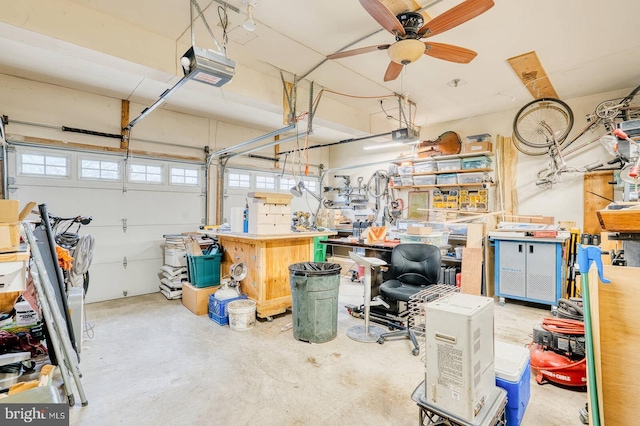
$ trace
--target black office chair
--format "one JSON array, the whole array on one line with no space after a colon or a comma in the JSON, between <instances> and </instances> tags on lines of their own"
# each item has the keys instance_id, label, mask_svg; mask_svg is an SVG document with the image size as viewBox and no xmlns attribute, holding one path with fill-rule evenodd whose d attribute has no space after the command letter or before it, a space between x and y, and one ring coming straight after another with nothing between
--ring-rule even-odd
<instances>
[{"instance_id":1,"label":"black office chair","mask_svg":"<svg viewBox=\"0 0 640 426\"><path fill-rule=\"evenodd\" d=\"M398 245L392 250L389 274L392 278L382 283L379 288L379 292L382 297L391 307L399 317L409 315L407 310L410 297L430 286L438 283L441 269L441 255L440 248L434 245L419 243L404 243ZM407 317L406 325L402 330L384 333L379 338L378 343L383 344L386 339L398 337L408 337L413 344L412 354L416 356L419 354L419 347Z\"/></svg>"}]
</instances>

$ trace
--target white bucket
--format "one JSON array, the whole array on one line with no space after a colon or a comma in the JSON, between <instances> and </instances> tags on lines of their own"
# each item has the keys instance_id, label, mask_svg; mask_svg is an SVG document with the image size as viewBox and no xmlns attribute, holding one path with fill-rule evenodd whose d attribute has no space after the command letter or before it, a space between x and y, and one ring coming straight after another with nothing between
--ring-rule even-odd
<instances>
[{"instance_id":1,"label":"white bucket","mask_svg":"<svg viewBox=\"0 0 640 426\"><path fill-rule=\"evenodd\" d=\"M250 299L245 299L241 300L236 300L228 303L226 307L229 319L229 327L235 331L245 331L253 327L256 321L256 302Z\"/></svg>"}]
</instances>

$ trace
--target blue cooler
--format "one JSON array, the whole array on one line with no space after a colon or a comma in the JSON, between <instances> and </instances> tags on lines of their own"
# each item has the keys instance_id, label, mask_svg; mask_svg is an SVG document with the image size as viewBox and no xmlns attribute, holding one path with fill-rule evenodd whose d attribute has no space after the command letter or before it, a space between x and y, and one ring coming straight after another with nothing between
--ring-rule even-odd
<instances>
[{"instance_id":1,"label":"blue cooler","mask_svg":"<svg viewBox=\"0 0 640 426\"><path fill-rule=\"evenodd\" d=\"M496 385L507 392L506 419L506 424L510 426L515 425L520 425L530 398L530 360L529 351L526 347L513 344L495 341L495 363Z\"/></svg>"}]
</instances>

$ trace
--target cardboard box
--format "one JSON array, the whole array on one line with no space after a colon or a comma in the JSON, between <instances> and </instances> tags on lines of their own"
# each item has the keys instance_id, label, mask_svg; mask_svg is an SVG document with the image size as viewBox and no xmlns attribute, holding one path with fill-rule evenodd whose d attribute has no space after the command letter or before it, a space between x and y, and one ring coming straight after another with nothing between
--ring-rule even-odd
<instances>
[{"instance_id":1,"label":"cardboard box","mask_svg":"<svg viewBox=\"0 0 640 426\"><path fill-rule=\"evenodd\" d=\"M215 293L219 288L219 286L214 286L201 288L197 288L186 282L182 284L182 302L184 306L196 315L203 315L208 313L208 308L209 296Z\"/></svg>"},{"instance_id":2,"label":"cardboard box","mask_svg":"<svg viewBox=\"0 0 640 426\"><path fill-rule=\"evenodd\" d=\"M492 142L475 142L473 143L466 143L462 144L461 153L465 154L466 153L492 152Z\"/></svg>"},{"instance_id":3,"label":"cardboard box","mask_svg":"<svg viewBox=\"0 0 640 426\"><path fill-rule=\"evenodd\" d=\"M11 223L19 221L19 200L0 200L0 223Z\"/></svg>"}]
</instances>

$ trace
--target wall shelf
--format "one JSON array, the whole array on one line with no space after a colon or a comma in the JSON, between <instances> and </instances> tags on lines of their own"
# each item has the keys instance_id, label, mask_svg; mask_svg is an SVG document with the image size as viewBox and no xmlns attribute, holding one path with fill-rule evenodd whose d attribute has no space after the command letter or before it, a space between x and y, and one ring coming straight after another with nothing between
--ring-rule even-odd
<instances>
[{"instance_id":1,"label":"wall shelf","mask_svg":"<svg viewBox=\"0 0 640 426\"><path fill-rule=\"evenodd\" d=\"M453 173L459 173L482 172L489 172L494 170L490 168L476 168L474 169L464 169L452 170L436 171L412 173L411 176L420 176L433 175Z\"/></svg>"},{"instance_id":2,"label":"wall shelf","mask_svg":"<svg viewBox=\"0 0 640 426\"><path fill-rule=\"evenodd\" d=\"M484 156L493 156L495 153L488 151L482 151L484 152L470 153L464 153L449 155L431 156L433 157L416 158L401 160L393 161L393 163L399 165L405 162L410 161L413 163L417 163L429 161L437 161L453 159L460 159L473 157Z\"/></svg>"},{"instance_id":3,"label":"wall shelf","mask_svg":"<svg viewBox=\"0 0 640 426\"><path fill-rule=\"evenodd\" d=\"M428 189L445 188L468 187L482 187L485 185L489 186L494 184L493 183L487 182L480 182L478 183L465 183L445 184L423 185L398 186L394 186L395 189Z\"/></svg>"}]
</instances>

